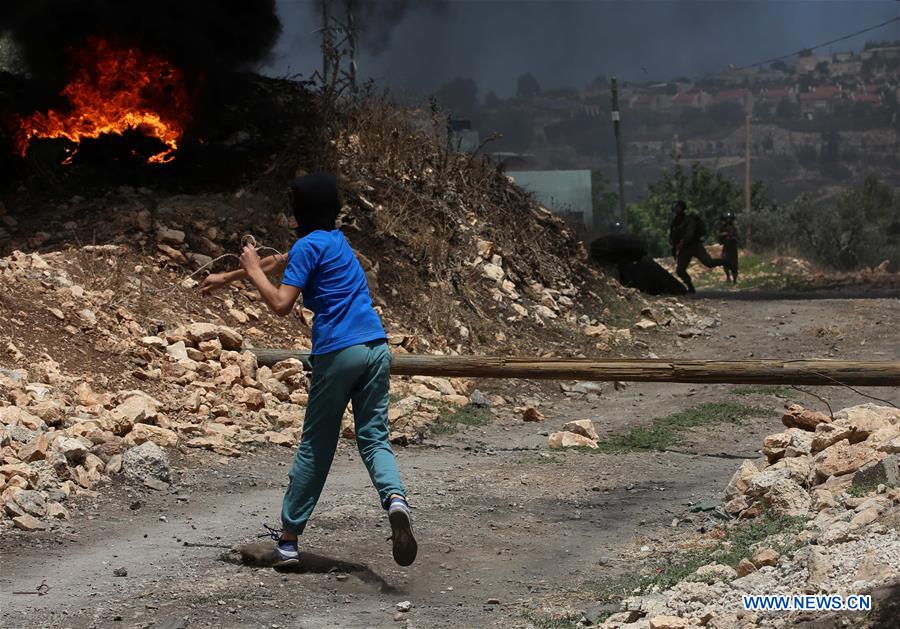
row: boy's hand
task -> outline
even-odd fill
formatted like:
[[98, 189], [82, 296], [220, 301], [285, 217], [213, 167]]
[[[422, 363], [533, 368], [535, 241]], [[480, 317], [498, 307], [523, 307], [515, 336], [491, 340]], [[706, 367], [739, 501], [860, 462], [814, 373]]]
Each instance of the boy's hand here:
[[224, 273], [215, 273], [208, 276], [203, 280], [200, 286], [200, 290], [201, 294], [207, 294], [219, 289], [226, 285], [228, 283]]
[[261, 261], [257, 253], [255, 248], [247, 244], [243, 249], [240, 259], [241, 266], [248, 274], [256, 270], [261, 270]]

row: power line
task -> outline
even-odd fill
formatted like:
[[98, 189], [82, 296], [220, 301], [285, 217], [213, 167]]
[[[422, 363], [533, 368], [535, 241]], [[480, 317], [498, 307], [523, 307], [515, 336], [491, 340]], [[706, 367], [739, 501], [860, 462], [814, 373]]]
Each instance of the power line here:
[[811, 51], [820, 48], [852, 38], [870, 31], [878, 29], [890, 24], [900, 21], [900, 16], [898, 16], [880, 23], [841, 37], [813, 46], [804, 47], [799, 50], [783, 55], [758, 62], [734, 68], [731, 70], [742, 70], [790, 58], [808, 50]]

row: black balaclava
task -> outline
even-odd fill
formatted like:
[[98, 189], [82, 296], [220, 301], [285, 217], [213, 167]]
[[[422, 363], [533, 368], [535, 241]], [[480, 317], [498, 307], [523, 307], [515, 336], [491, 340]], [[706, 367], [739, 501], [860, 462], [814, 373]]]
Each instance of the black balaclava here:
[[338, 191], [336, 176], [329, 173], [313, 173], [293, 179], [290, 185], [292, 210], [297, 222], [296, 232], [301, 238], [316, 230], [330, 231], [336, 229], [336, 220], [341, 208], [341, 203]]

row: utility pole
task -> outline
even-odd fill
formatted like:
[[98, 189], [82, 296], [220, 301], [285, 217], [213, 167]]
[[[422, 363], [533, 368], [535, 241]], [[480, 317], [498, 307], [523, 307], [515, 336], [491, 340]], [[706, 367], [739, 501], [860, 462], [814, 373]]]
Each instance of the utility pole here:
[[752, 241], [751, 200], [751, 116], [748, 112], [746, 116], [745, 131], [745, 189], [744, 193], [745, 201], [745, 210], [747, 223], [746, 232], [746, 248], [750, 250]]
[[328, 81], [329, 67], [329, 56], [331, 53], [331, 35], [330, 12], [330, 0], [322, 0], [322, 14], [323, 18], [322, 39], [323, 65], [323, 70], [322, 74], [323, 80], [323, 84], [327, 85]]
[[616, 145], [619, 195], [619, 201], [620, 219], [624, 219], [625, 215], [625, 200], [624, 183], [623, 160], [620, 135], [620, 120], [617, 81], [614, 76], [611, 80], [612, 112], [612, 117], [613, 127]]
[[350, 58], [349, 69], [350, 80], [352, 89], [355, 90], [357, 85], [357, 72], [358, 68], [357, 63], [356, 34], [355, 18], [353, 8], [354, 0], [345, 0], [345, 7], [347, 23], [347, 38]]

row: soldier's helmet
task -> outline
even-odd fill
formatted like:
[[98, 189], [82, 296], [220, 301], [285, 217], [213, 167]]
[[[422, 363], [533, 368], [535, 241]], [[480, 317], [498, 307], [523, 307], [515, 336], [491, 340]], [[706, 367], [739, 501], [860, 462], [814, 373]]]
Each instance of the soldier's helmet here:
[[726, 211], [721, 214], [721, 218], [723, 222], [732, 222], [735, 220], [735, 216], [733, 212], [729, 211]]
[[683, 200], [679, 199], [672, 202], [670, 206], [670, 210], [672, 214], [676, 214], [682, 212], [686, 210], [686, 204]]

